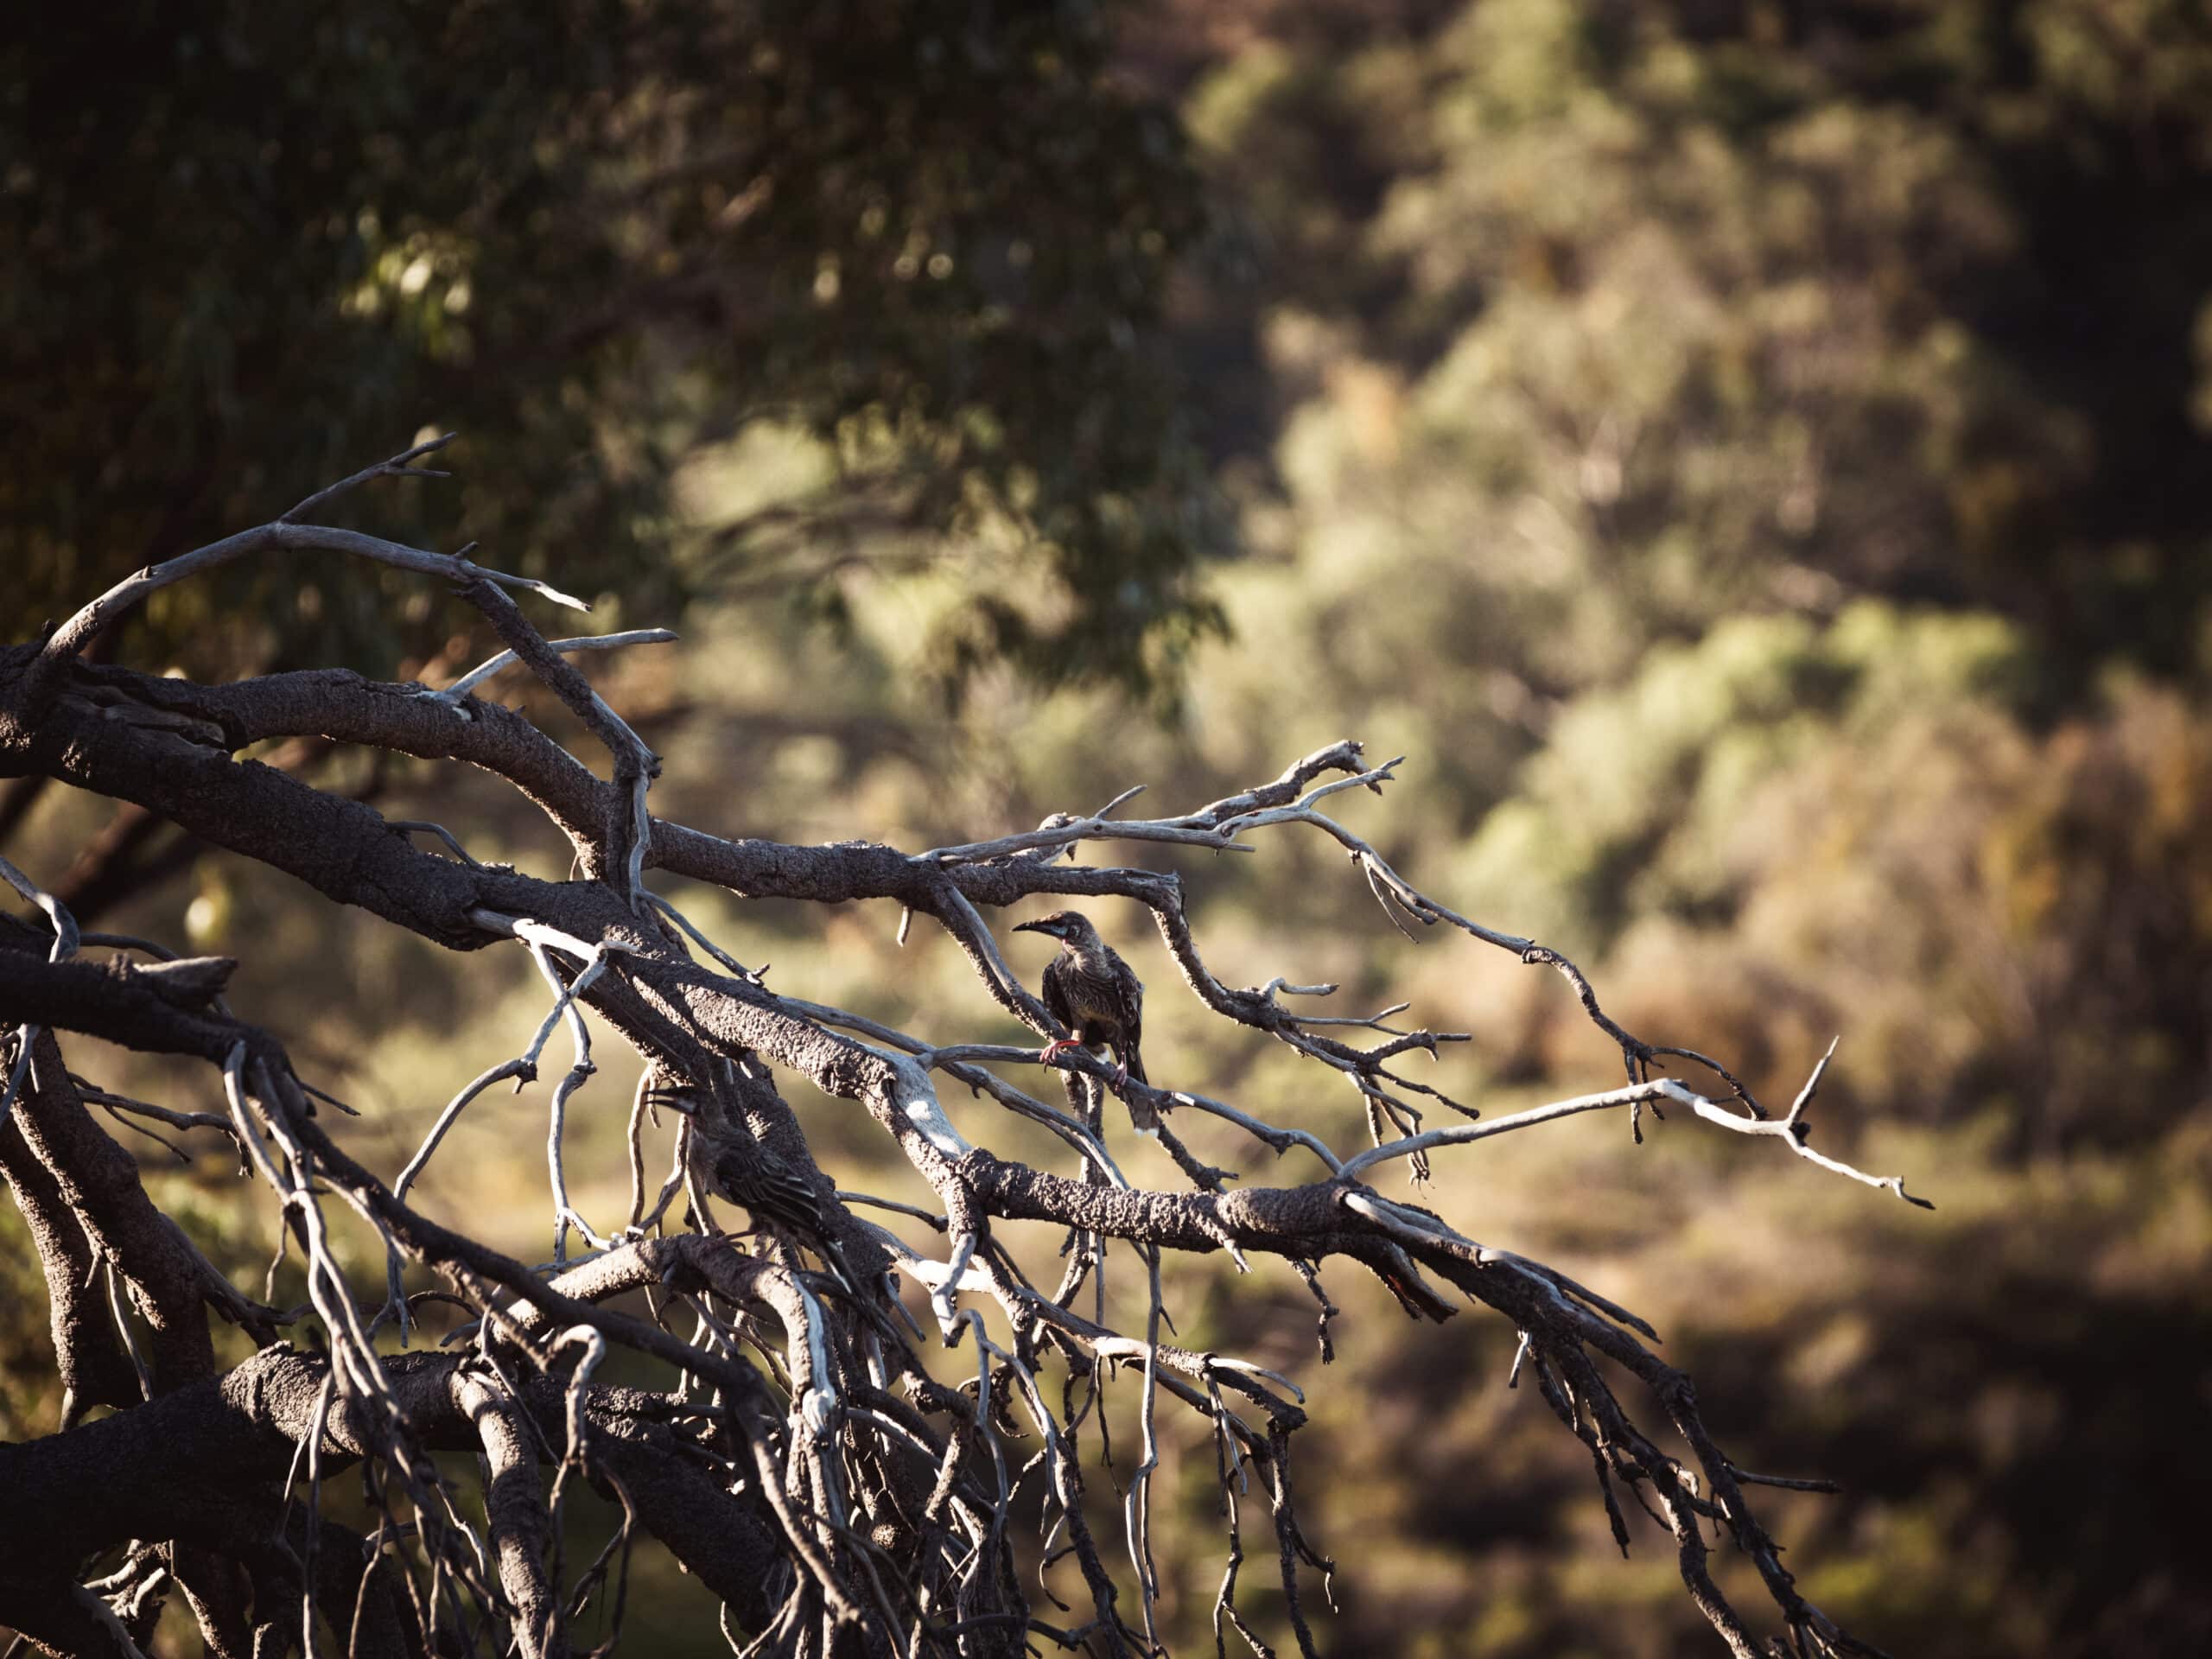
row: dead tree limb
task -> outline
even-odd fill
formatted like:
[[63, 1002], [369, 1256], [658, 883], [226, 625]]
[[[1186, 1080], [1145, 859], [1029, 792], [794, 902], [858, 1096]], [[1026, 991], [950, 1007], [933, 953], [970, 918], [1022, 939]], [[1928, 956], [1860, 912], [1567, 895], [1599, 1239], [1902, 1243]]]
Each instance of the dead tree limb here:
[[[1681, 1373], [1653, 1355], [1649, 1324], [1595, 1290], [1373, 1187], [1371, 1173], [1592, 1110], [1662, 1108], [1924, 1203], [1810, 1147], [1800, 1108], [1774, 1120], [1719, 1062], [1626, 1032], [1557, 951], [1464, 916], [1408, 882], [1341, 818], [1343, 798], [1399, 781], [1345, 741], [1197, 810], [1149, 819], [1056, 814], [1038, 828], [924, 851], [725, 837], [650, 814], [658, 760], [563, 652], [659, 637], [548, 641], [510, 595], [565, 597], [467, 561], [303, 523], [341, 491], [412, 468], [429, 443], [318, 493], [276, 521], [133, 576], [40, 640], [0, 649], [0, 779], [50, 780], [101, 795], [454, 951], [521, 948], [546, 982], [537, 1039], [454, 1094], [439, 1132], [494, 1079], [531, 1082], [560, 1029], [572, 1060], [553, 1090], [547, 1148], [556, 1262], [533, 1268], [426, 1212], [410, 1188], [440, 1135], [387, 1178], [334, 1142], [291, 1055], [222, 999], [226, 966], [100, 958], [52, 892], [6, 867], [38, 920], [0, 925], [0, 1002], [9, 1092], [0, 1158], [45, 1267], [68, 1407], [55, 1433], [0, 1449], [0, 1617], [53, 1652], [128, 1652], [166, 1573], [182, 1585], [213, 1651], [446, 1652], [483, 1638], [537, 1659], [570, 1653], [586, 1602], [620, 1608], [632, 1527], [660, 1541], [709, 1586], [760, 1650], [789, 1655], [1018, 1655], [1033, 1635], [1099, 1652], [1158, 1651], [1151, 1480], [1162, 1458], [1158, 1413], [1192, 1411], [1217, 1445], [1232, 1551], [1216, 1616], [1237, 1624], [1238, 1495], [1262, 1483], [1294, 1639], [1315, 1651], [1301, 1577], [1326, 1561], [1300, 1526], [1289, 1458], [1305, 1396], [1287, 1376], [1170, 1341], [1163, 1253], [1287, 1263], [1333, 1313], [1318, 1274], [1339, 1258], [1377, 1276], [1412, 1315], [1446, 1319], [1462, 1296], [1511, 1322], [1544, 1398], [1587, 1449], [1624, 1547], [1623, 1484], [1643, 1497], [1675, 1548], [1687, 1592], [1732, 1653], [1872, 1653], [1800, 1594]], [[1148, 911], [1188, 990], [1213, 1014], [1278, 1040], [1362, 1103], [1372, 1144], [1351, 1149], [1236, 1103], [1124, 1079], [1081, 1049], [1058, 1053], [1067, 1107], [1033, 1088], [1039, 1052], [939, 1033], [914, 1034], [776, 991], [646, 885], [656, 871], [715, 883], [741, 897], [893, 905], [944, 927], [975, 969], [983, 997], [1046, 1037], [1058, 1027], [998, 950], [992, 913], [1036, 896], [1123, 899]], [[1427, 1109], [1481, 1116], [1402, 1064], [1465, 1039], [1371, 1014], [1322, 1013], [1333, 986], [1227, 986], [1206, 966], [1175, 874], [1064, 861], [1085, 843], [1262, 854], [1269, 832], [1296, 830], [1332, 840], [1402, 931], [1450, 931], [1560, 972], [1629, 1072], [1626, 1086], [1503, 1117], [1423, 1128]], [[229, 559], [277, 552], [362, 556], [461, 582], [506, 652], [444, 692], [314, 671], [207, 686], [84, 659], [84, 648], [149, 593]], [[130, 1159], [90, 1114], [56, 1033], [83, 1033], [213, 1069], [229, 1107], [217, 1124], [282, 1205], [280, 1224], [305, 1259], [309, 1306], [283, 1314], [230, 1287], [149, 1198]], [[476, 861], [439, 825], [398, 823], [238, 751], [284, 737], [475, 766], [534, 802], [575, 851], [580, 879], [554, 883]], [[562, 1131], [570, 1111], [643, 1111], [593, 1087], [594, 1029], [632, 1046], [685, 1121], [658, 1208], [634, 1148], [626, 1226], [571, 1204]], [[1192, 1191], [1134, 1186], [1096, 1104], [1113, 1087], [1153, 1110], [1215, 1116], [1309, 1166], [1304, 1185], [1244, 1186], [1182, 1153]], [[941, 1216], [835, 1180], [777, 1084], [780, 1073], [860, 1105], [931, 1189]], [[1137, 1378], [1141, 1452], [1125, 1495], [1126, 1579], [1086, 1509], [1080, 1441], [1105, 1431], [1104, 1383], [1125, 1368]], [[528, 721], [469, 689], [511, 658], [550, 687], [613, 758], [604, 779]], [[1013, 1160], [958, 1129], [937, 1094], [944, 1075], [1058, 1136], [1062, 1167]], [[620, 1503], [621, 1529], [572, 1582], [559, 1548], [562, 1494], [582, 1479]], [[1037, 1619], [1014, 1555], [1022, 1522], [1035, 1522], [1085, 1611], [1068, 1629]], [[1019, 1220], [1055, 1224], [1071, 1245], [1058, 1292], [1044, 1292], [997, 1230]], [[926, 1290], [941, 1341], [976, 1357], [966, 1389], [930, 1377], [900, 1279]], [[1769, 1606], [1757, 1616], [1731, 1605], [1706, 1568], [1709, 1526], [1756, 1564]], [[446, 1351], [388, 1351], [426, 1295], [467, 1310]], [[350, 1537], [321, 1513], [323, 1484], [357, 1467], [379, 1522]], [[1108, 1319], [1102, 1277], [1116, 1249], [1150, 1287], [1141, 1325]], [[435, 1452], [480, 1453], [488, 1535], [478, 1535]], [[207, 1310], [251, 1332], [260, 1352], [217, 1375]], [[385, 1266], [367, 1287], [335, 1243], [337, 1227], [365, 1227]], [[1649, 1071], [1675, 1055], [1731, 1084], [1717, 1101]], [[638, 1355], [657, 1382], [625, 1389], [596, 1380], [613, 1349]], [[745, 1205], [755, 1229], [744, 1246], [714, 1230], [712, 1199]], [[1019, 1418], [1044, 1448], [1025, 1465], [1008, 1449]], [[132, 1540], [171, 1544], [103, 1569]], [[594, 1252], [563, 1262], [572, 1226]], [[1599, 1358], [1636, 1383], [1624, 1401]], [[124, 1295], [91, 1294], [95, 1269]]]

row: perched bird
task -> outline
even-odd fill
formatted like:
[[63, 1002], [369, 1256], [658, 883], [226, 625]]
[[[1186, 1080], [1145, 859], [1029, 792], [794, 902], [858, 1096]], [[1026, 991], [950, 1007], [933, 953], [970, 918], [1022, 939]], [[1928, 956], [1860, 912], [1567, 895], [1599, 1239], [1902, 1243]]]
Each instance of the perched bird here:
[[[1131, 1078], [1148, 1084], [1140, 1053], [1143, 986], [1124, 960], [1105, 944], [1088, 918], [1075, 911], [1060, 911], [1016, 926], [1013, 931], [1039, 931], [1060, 940], [1062, 951], [1045, 969], [1040, 993], [1044, 1005], [1073, 1035], [1051, 1043], [1039, 1057], [1046, 1064], [1069, 1047], [1109, 1047], [1117, 1063], [1116, 1086], [1125, 1086]], [[1157, 1128], [1158, 1115], [1147, 1105], [1141, 1109], [1133, 1103], [1132, 1114], [1141, 1129]]]
[[824, 1236], [824, 1223], [815, 1187], [760, 1144], [743, 1122], [715, 1099], [712, 1090], [689, 1082], [649, 1086], [645, 1097], [653, 1106], [667, 1106], [688, 1116], [691, 1125], [691, 1169], [710, 1191], [747, 1209], [756, 1224], [772, 1221], [800, 1230], [810, 1242]]

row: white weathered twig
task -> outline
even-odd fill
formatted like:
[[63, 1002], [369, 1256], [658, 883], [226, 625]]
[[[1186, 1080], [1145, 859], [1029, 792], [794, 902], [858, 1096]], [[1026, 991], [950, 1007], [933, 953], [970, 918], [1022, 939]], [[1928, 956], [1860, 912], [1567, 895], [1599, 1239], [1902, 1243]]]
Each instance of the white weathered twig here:
[[588, 613], [590, 605], [546, 583], [480, 566], [464, 556], [474, 544], [453, 554], [442, 554], [393, 543], [363, 532], [279, 520], [248, 530], [133, 574], [73, 615], [50, 638], [34, 671], [42, 680], [62, 661], [73, 657], [116, 620], [159, 590], [252, 554], [266, 551], [302, 551], [343, 554], [459, 582], [486, 580], [503, 587], [530, 592], [567, 607]]
[[1370, 1148], [1344, 1161], [1339, 1173], [1347, 1179], [1357, 1179], [1377, 1164], [1440, 1147], [1466, 1144], [1586, 1112], [1615, 1108], [1669, 1096], [1669, 1090], [1681, 1087], [1668, 1081], [1656, 1081], [1557, 1102], [1486, 1122], [1427, 1131]]
[[940, 863], [979, 862], [1014, 854], [1049, 849], [1056, 850], [1083, 841], [1106, 840], [1177, 842], [1199, 845], [1216, 851], [1250, 851], [1226, 839], [1218, 830], [1166, 822], [1141, 820], [1116, 821], [1093, 816], [986, 841], [932, 849], [919, 856]]
[[946, 1347], [955, 1345], [961, 1328], [961, 1319], [954, 1303], [969, 1266], [975, 1255], [978, 1242], [976, 1234], [964, 1230], [955, 1238], [951, 1255], [937, 1283], [931, 1287], [931, 1304]]
[[67, 906], [4, 858], [0, 858], [0, 878], [48, 916], [56, 937], [47, 957], [50, 963], [72, 959], [79, 947], [80, 937], [77, 924]]
[[[665, 628], [646, 628], [594, 636], [583, 636], [546, 641], [549, 649], [557, 653], [612, 649], [637, 645], [673, 643], [681, 636]], [[453, 706], [466, 717], [466, 711], [458, 705], [482, 683], [519, 661], [512, 650], [503, 650], [446, 686], [422, 694], [426, 699]]]
[[[79, 946], [79, 929], [67, 907], [6, 860], [0, 857], [0, 878], [48, 916], [55, 935], [47, 959], [52, 963], [73, 958]], [[33, 1052], [41, 1027], [27, 1021], [16, 1027], [16, 1052], [3, 1090], [0, 1090], [0, 1123], [6, 1122], [30, 1070]]]
[[568, 1100], [597, 1070], [590, 1058], [589, 1030], [577, 1002], [606, 969], [609, 957], [604, 943], [591, 950], [572, 980], [564, 984], [544, 944], [532, 935], [526, 922], [518, 928], [541, 974], [555, 994], [554, 1011], [548, 1020], [565, 1015], [570, 1031], [574, 1053], [573, 1064], [555, 1089], [550, 1109], [546, 1153], [555, 1209], [555, 1262], [565, 1264], [567, 1230], [572, 1224], [594, 1249], [607, 1249], [608, 1241], [594, 1230], [569, 1200], [565, 1177], [563, 1141]]
[[1825, 1169], [1866, 1185], [1888, 1190], [1916, 1206], [1934, 1209], [1933, 1203], [1904, 1192], [1901, 1177], [1876, 1177], [1814, 1150], [1802, 1137], [1801, 1109], [1834, 1053], [1832, 1043], [1787, 1120], [1759, 1119], [1732, 1111], [1671, 1079], [1661, 1079], [1554, 1103], [1481, 1123], [1427, 1131], [1369, 1149], [1344, 1162], [1340, 1173], [1353, 1179], [1379, 1163], [1443, 1147], [1462, 1145], [1584, 1113], [1662, 1100], [1689, 1107], [1699, 1118], [1738, 1134], [1781, 1140], [1796, 1154]]
[[417, 443], [397, 454], [373, 465], [311, 494], [277, 518], [277, 524], [300, 523], [352, 490], [378, 477], [388, 476], [443, 479], [452, 475], [444, 470], [411, 467], [408, 464], [423, 456], [439, 452], [452, 443], [459, 434], [448, 432]]
[[454, 855], [457, 860], [472, 868], [480, 869], [486, 867], [468, 853], [454, 836], [442, 825], [431, 820], [386, 820], [388, 828], [406, 832], [431, 834], [437, 837]]
[[[394, 1185], [394, 1197], [404, 1203], [410, 1188], [464, 1109], [493, 1084], [512, 1077], [535, 1078], [535, 1052], [503, 1062], [485, 1071], [458, 1092], [442, 1110], [416, 1154], [404, 1168]], [[542, 1033], [533, 1048], [542, 1047], [545, 1033]]]

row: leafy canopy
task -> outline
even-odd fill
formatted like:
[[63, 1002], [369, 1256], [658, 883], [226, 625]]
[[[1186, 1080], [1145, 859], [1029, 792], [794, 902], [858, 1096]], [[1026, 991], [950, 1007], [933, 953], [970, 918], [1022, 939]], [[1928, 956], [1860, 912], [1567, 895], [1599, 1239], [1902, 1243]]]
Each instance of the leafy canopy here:
[[[424, 423], [463, 431], [464, 486], [375, 505], [380, 531], [432, 541], [480, 537], [499, 561], [652, 612], [804, 535], [835, 550], [865, 527], [873, 558], [942, 559], [949, 537], [994, 550], [934, 644], [938, 668], [955, 672], [1003, 653], [1044, 677], [1154, 679], [1210, 621], [1190, 569], [1217, 530], [1156, 335], [1166, 275], [1205, 226], [1176, 118], [1109, 78], [1110, 6], [664, 1], [268, 8], [231, 0], [36, 9], [0, 42], [0, 563], [28, 581], [27, 603], [57, 610], [134, 569], [255, 522], [402, 443]], [[263, 569], [169, 597], [152, 618], [162, 647], [197, 667], [268, 657], [383, 666], [435, 636], [372, 582], [312, 586], [292, 613], [302, 574]], [[829, 459], [811, 486], [705, 537], [685, 535], [669, 484], [683, 457], [759, 422], [805, 435]], [[786, 571], [815, 604], [834, 597], [834, 556]]]

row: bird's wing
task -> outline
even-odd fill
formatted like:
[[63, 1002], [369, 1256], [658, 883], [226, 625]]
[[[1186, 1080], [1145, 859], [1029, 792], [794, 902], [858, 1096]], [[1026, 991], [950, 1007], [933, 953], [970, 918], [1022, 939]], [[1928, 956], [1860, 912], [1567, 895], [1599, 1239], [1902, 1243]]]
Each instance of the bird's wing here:
[[1109, 982], [1101, 987], [1103, 998], [1114, 1010], [1114, 1020], [1118, 1030], [1114, 1041], [1120, 1058], [1128, 1067], [1131, 1077], [1140, 1082], [1148, 1082], [1140, 1059], [1143, 985], [1122, 959], [1109, 951], [1109, 962], [1114, 972]]
[[1047, 1010], [1073, 1037], [1081, 1038], [1080, 1022], [1065, 982], [1065, 976], [1071, 965], [1062, 956], [1049, 963], [1044, 971], [1041, 988], [1041, 1001]]

